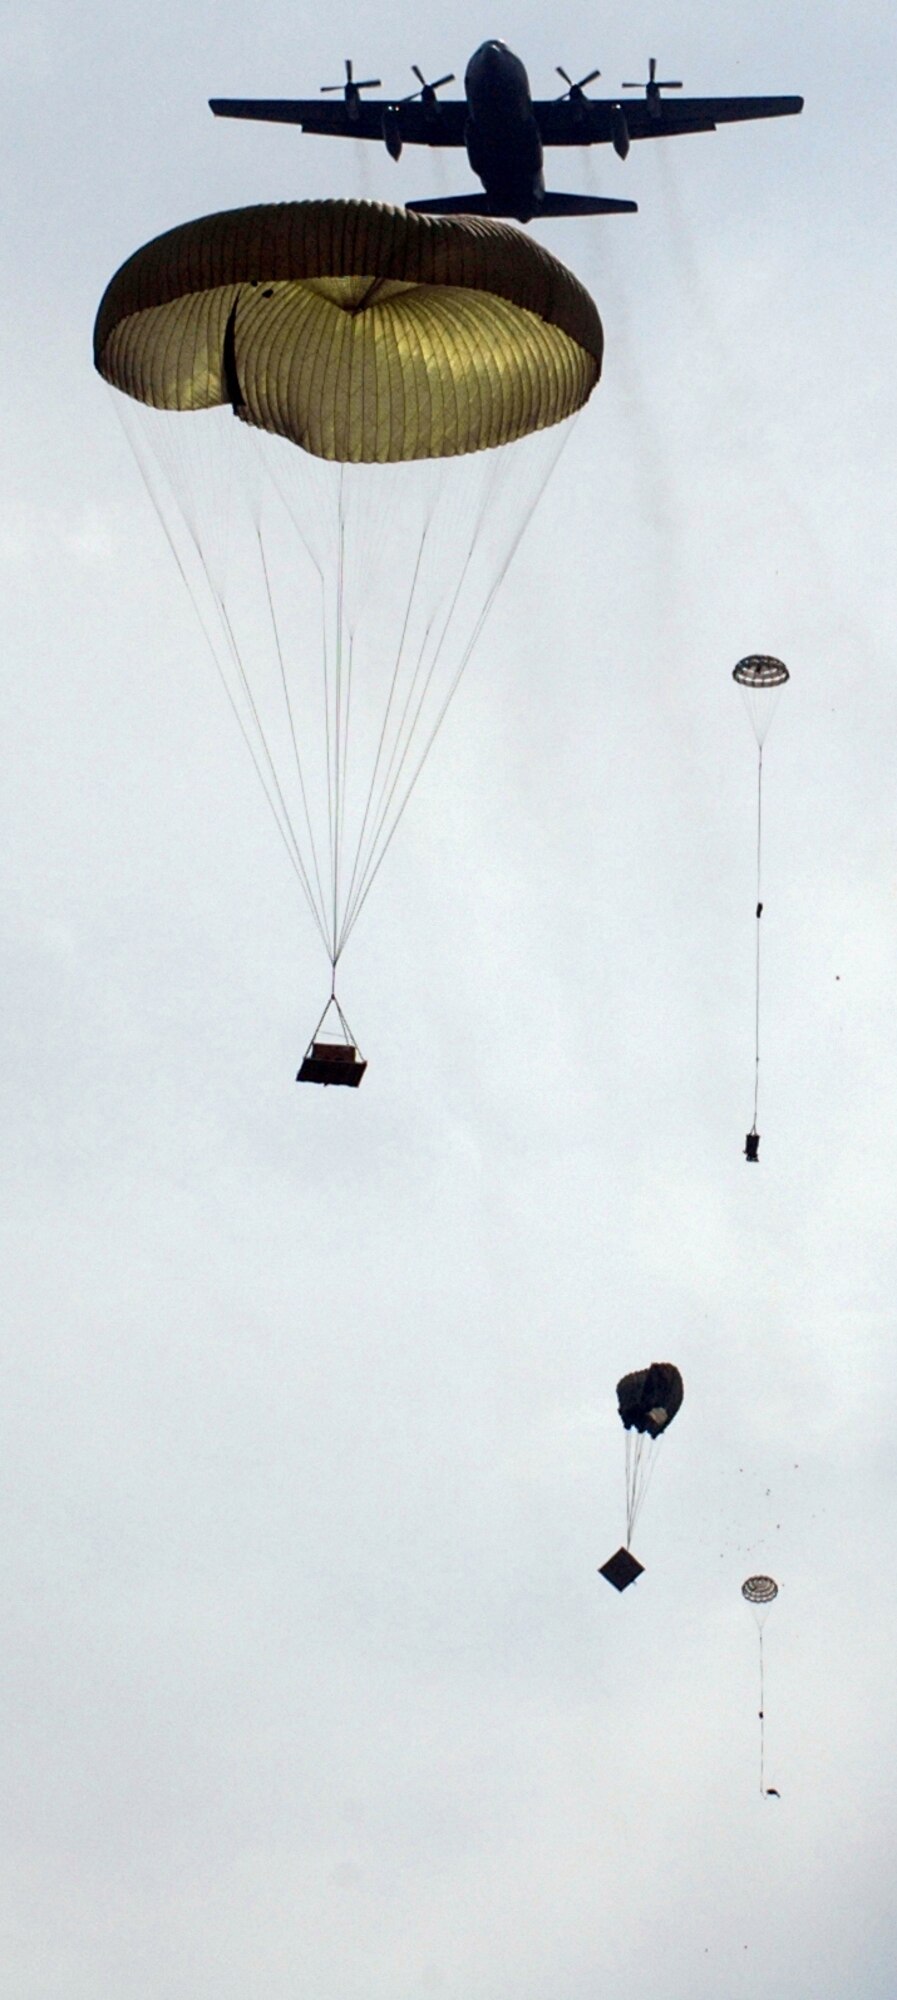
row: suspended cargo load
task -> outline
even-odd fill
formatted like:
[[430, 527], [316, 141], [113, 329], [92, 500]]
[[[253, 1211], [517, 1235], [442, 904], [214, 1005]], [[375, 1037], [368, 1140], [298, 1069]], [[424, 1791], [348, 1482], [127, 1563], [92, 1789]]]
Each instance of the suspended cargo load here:
[[313, 1041], [304, 1058], [297, 1076], [297, 1081], [358, 1087], [367, 1065], [359, 1056], [355, 1046], [340, 1043], [332, 1044]]
[[599, 1573], [621, 1593], [643, 1573], [644, 1566], [634, 1557], [628, 1548], [622, 1546], [599, 1568]]
[[567, 435], [567, 421], [585, 404], [600, 376], [603, 339], [598, 309], [573, 273], [507, 222], [464, 216], [424, 216], [370, 202], [326, 201], [260, 206], [204, 217], [167, 232], [134, 254], [112, 280], [99, 307], [94, 334], [95, 366], [121, 396], [119, 411], [184, 578], [300, 888], [327, 954], [332, 979], [521, 538]]
[[684, 1388], [680, 1371], [672, 1363], [652, 1363], [650, 1367], [627, 1374], [617, 1384], [618, 1412], [625, 1431], [626, 1542], [598, 1571], [621, 1593], [643, 1572], [643, 1566], [632, 1553], [629, 1545], [655, 1466], [660, 1442], [682, 1405]]
[[[367, 1064], [354, 1042], [354, 1036], [333, 991], [315, 1030], [297, 1075], [296, 1081], [356, 1088], [360, 1085]], [[333, 1010], [336, 1014], [336, 1025], [329, 1031], [327, 1039], [319, 1039], [328, 1015]]]

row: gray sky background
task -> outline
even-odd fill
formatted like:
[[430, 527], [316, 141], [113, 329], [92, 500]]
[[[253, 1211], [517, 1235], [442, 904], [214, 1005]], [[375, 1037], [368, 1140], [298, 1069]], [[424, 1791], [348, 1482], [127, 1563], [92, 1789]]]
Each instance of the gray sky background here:
[[[412, 8], [205, 5], [78, 9], [36, 2], [2, 19], [3, 313], [4, 891], [3, 1791], [2, 2000], [584, 2000], [624, 1990], [659, 2000], [892, 2000], [897, 1949], [893, 1897], [895, 1053], [894, 12], [883, 5], [757, 5], [738, 20], [697, 4], [603, 19], [575, 6], [458, 7], [425, 26]], [[297, 1091], [292, 1079], [328, 975], [89, 349], [93, 315], [109, 275], [136, 245], [182, 219], [249, 201], [354, 193], [395, 200], [469, 185], [467, 164], [212, 121], [209, 94], [311, 94], [352, 56], [392, 92], [464, 62], [487, 33], [509, 39], [539, 96], [599, 63], [609, 92], [655, 54], [693, 93], [804, 91], [803, 118], [549, 163], [551, 185], [634, 195], [639, 216], [544, 225], [542, 236], [590, 285], [606, 323], [606, 373], [567, 448], [350, 948], [340, 991], [371, 1064], [360, 1093]], [[687, 1389], [635, 1538], [647, 1574], [619, 1600], [595, 1574], [625, 1528], [616, 1376], [655, 1357], [678, 1361]], [[778, 653], [793, 671], [767, 748], [762, 1165], [751, 1176], [740, 1154], [751, 1111], [755, 750], [730, 671], [745, 651]], [[760, 1568], [782, 1585], [767, 1627], [767, 1774], [781, 1801], [757, 1793], [757, 1638], [739, 1584]]]

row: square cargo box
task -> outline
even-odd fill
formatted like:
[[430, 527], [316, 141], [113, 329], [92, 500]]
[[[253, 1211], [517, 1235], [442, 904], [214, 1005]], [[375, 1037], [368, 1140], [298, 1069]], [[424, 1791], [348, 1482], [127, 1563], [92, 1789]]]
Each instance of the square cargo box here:
[[641, 1575], [644, 1568], [626, 1547], [622, 1547], [600, 1567], [599, 1571], [619, 1592], [623, 1591]]

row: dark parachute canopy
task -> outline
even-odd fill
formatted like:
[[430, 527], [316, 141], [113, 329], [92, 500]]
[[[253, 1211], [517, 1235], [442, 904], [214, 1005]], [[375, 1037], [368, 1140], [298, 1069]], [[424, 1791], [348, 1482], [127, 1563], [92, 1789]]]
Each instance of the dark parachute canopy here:
[[681, 1374], [672, 1363], [652, 1363], [650, 1367], [626, 1375], [616, 1384], [620, 1419], [627, 1430], [634, 1429], [653, 1438], [661, 1436], [681, 1407], [684, 1392]]
[[625, 1590], [641, 1572], [642, 1566], [632, 1554], [631, 1545], [637, 1520], [654, 1470], [659, 1443], [681, 1406], [684, 1393], [682, 1377], [678, 1369], [671, 1363], [652, 1363], [649, 1367], [626, 1374], [616, 1385], [620, 1419], [626, 1432], [625, 1448], [626, 1542], [601, 1568], [601, 1573], [620, 1591]]
[[245, 208], [186, 222], [139, 249], [110, 280], [93, 331], [96, 368], [120, 395], [116, 405], [191, 597], [301, 890], [326, 951], [333, 974], [389, 846], [522, 535], [564, 442], [569, 419], [585, 404], [601, 373], [603, 338], [598, 309], [577, 278], [543, 247], [514, 226], [487, 218], [426, 216], [369, 202], [322, 201]]

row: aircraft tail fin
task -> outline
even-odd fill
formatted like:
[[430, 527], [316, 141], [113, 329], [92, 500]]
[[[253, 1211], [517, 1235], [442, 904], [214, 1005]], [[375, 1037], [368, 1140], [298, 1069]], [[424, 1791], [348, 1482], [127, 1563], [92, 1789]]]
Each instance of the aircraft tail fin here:
[[464, 214], [490, 216], [506, 215], [511, 219], [524, 221], [539, 220], [545, 217], [599, 215], [637, 211], [637, 204], [633, 201], [593, 196], [546, 192], [526, 216], [518, 210], [501, 206], [484, 194], [470, 194], [417, 200], [406, 203], [406, 207], [413, 212], [428, 214]]

